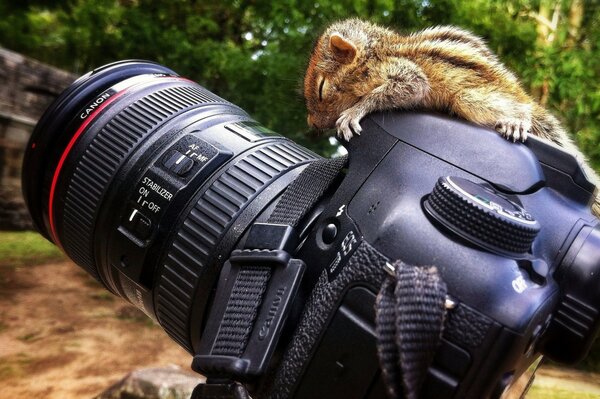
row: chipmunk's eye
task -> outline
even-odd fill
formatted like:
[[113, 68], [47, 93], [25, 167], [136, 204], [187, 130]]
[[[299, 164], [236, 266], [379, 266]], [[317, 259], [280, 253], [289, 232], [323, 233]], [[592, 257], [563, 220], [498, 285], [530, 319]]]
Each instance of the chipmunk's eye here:
[[323, 89], [325, 81], [325, 79], [322, 79], [321, 83], [319, 85], [319, 100], [322, 101], [323, 99], [322, 95], [323, 93]]

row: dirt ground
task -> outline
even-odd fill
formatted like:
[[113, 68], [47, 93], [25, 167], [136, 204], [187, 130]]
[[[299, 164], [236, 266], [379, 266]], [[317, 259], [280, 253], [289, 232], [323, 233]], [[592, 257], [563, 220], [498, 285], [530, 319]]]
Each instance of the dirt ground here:
[[[169, 339], [161, 328], [152, 324], [145, 315], [119, 298], [113, 297], [84, 272], [69, 262], [15, 268], [0, 265], [0, 399], [28, 398], [61, 399], [92, 398], [136, 368], [174, 364], [188, 369], [192, 357]], [[545, 390], [575, 384], [578, 392], [585, 392], [587, 398], [600, 398], [599, 375], [550, 369], [537, 374], [536, 383], [540, 394], [530, 396], [538, 398], [546, 397]]]
[[174, 364], [189, 369], [191, 356], [170, 339], [160, 327], [153, 325], [145, 315], [119, 298], [114, 297], [102, 288], [82, 270], [70, 263], [62, 263], [14, 268], [3, 267], [0, 284], [0, 399], [30, 398], [59, 399], [92, 398], [136, 368]]

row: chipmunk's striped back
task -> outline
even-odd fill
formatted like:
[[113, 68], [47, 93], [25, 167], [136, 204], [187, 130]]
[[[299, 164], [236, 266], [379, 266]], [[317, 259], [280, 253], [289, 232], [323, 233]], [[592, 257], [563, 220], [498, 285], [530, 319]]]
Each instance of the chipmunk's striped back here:
[[[556, 118], [539, 105], [525, 92], [516, 76], [503, 65], [481, 38], [465, 30], [450, 26], [438, 26], [407, 35], [401, 35], [389, 29], [358, 19], [350, 19], [332, 24], [318, 40], [313, 51], [304, 81], [304, 91], [308, 113], [308, 121], [311, 126], [320, 129], [337, 127], [338, 134], [348, 139], [361, 131], [360, 121], [367, 113], [394, 108], [435, 110], [452, 114], [478, 124], [495, 129], [509, 140], [525, 140], [528, 134], [539, 136], [559, 144], [579, 157], [583, 157]], [[594, 172], [587, 165], [587, 172]], [[591, 174], [597, 181], [597, 175]]]

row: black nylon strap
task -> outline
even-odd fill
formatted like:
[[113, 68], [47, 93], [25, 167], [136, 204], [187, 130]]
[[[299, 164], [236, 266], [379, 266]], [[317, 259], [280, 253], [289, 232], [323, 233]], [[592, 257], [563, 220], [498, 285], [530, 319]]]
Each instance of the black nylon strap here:
[[376, 301], [376, 324], [378, 353], [383, 374], [390, 397], [395, 398], [417, 399], [425, 379], [428, 368], [431, 364], [442, 335], [446, 311], [445, 304], [447, 288], [435, 267], [414, 267], [398, 261], [394, 264], [395, 277], [387, 279], [382, 286]]
[[271, 275], [271, 268], [258, 266], [250, 266], [241, 270], [234, 284], [221, 325], [221, 328], [212, 354], [240, 357], [244, 350], [245, 344], [248, 340], [254, 320], [256, 319], [258, 308], [256, 304], [261, 302], [264, 293]]
[[268, 223], [288, 225], [295, 227], [320, 199], [338, 175], [347, 162], [347, 156], [331, 159], [320, 159], [310, 164], [294, 181], [285, 191], [269, 219]]
[[394, 399], [401, 398], [403, 391], [401, 381], [401, 375], [398, 349], [396, 343], [396, 309], [394, 291], [395, 281], [388, 277], [384, 282], [377, 297], [376, 306], [376, 323], [377, 345], [378, 355], [384, 379], [390, 398]]
[[[245, 350], [268, 284], [271, 274], [271, 267], [256, 266], [243, 267], [237, 277], [230, 297], [228, 301], [224, 316], [213, 351], [215, 355], [233, 356], [240, 357]], [[316, 204], [331, 185], [347, 161], [347, 156], [333, 159], [320, 159], [307, 166], [285, 191], [269, 219], [267, 223], [288, 225], [295, 227], [302, 219]]]
[[[196, 356], [195, 359], [213, 359], [232, 357], [241, 359], [247, 346], [272, 275], [272, 265], [264, 265], [257, 263], [241, 266], [235, 278], [220, 325], [209, 356], [204, 355]], [[287, 225], [295, 228], [305, 215], [314, 207], [331, 185], [347, 162], [347, 156], [335, 159], [323, 159], [315, 161], [306, 167], [285, 191], [269, 219], [268, 223], [276, 225]], [[244, 386], [237, 383], [229, 382], [220, 383], [209, 380], [206, 384], [200, 384], [194, 391], [191, 399], [245, 399], [250, 398]], [[305, 264], [300, 260], [290, 259], [286, 267], [298, 276]], [[224, 373], [211, 369], [212, 373], [220, 376]], [[276, 251], [266, 251], [288, 253], [280, 248]], [[252, 247], [250, 253], [254, 252]]]

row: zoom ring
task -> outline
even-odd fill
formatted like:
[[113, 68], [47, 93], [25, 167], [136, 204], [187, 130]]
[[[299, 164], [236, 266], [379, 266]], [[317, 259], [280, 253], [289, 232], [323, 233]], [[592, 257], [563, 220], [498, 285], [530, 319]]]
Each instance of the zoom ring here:
[[179, 86], [161, 90], [136, 101], [122, 110], [104, 126], [89, 145], [76, 166], [65, 197], [63, 233], [62, 245], [71, 258], [99, 281], [101, 281], [95, 264], [93, 250], [93, 232], [96, 217], [101, 200], [110, 182], [127, 157], [138, 144], [165, 121], [200, 104], [209, 103], [230, 103], [199, 87], [191, 86]]
[[156, 315], [161, 325], [170, 336], [189, 352], [193, 352], [190, 334], [190, 316], [198, 284], [214, 253], [214, 249], [243, 210], [261, 191], [275, 180], [300, 164], [316, 159], [315, 155], [292, 143], [265, 146], [243, 158], [221, 175], [202, 195], [188, 214], [170, 246], [157, 282]]
[[427, 202], [438, 217], [456, 229], [489, 245], [511, 253], [520, 254], [528, 251], [538, 232], [539, 228], [530, 228], [521, 224], [514, 223], [498, 217], [492, 212], [488, 212], [469, 201], [453, 190], [444, 183], [438, 181]]

